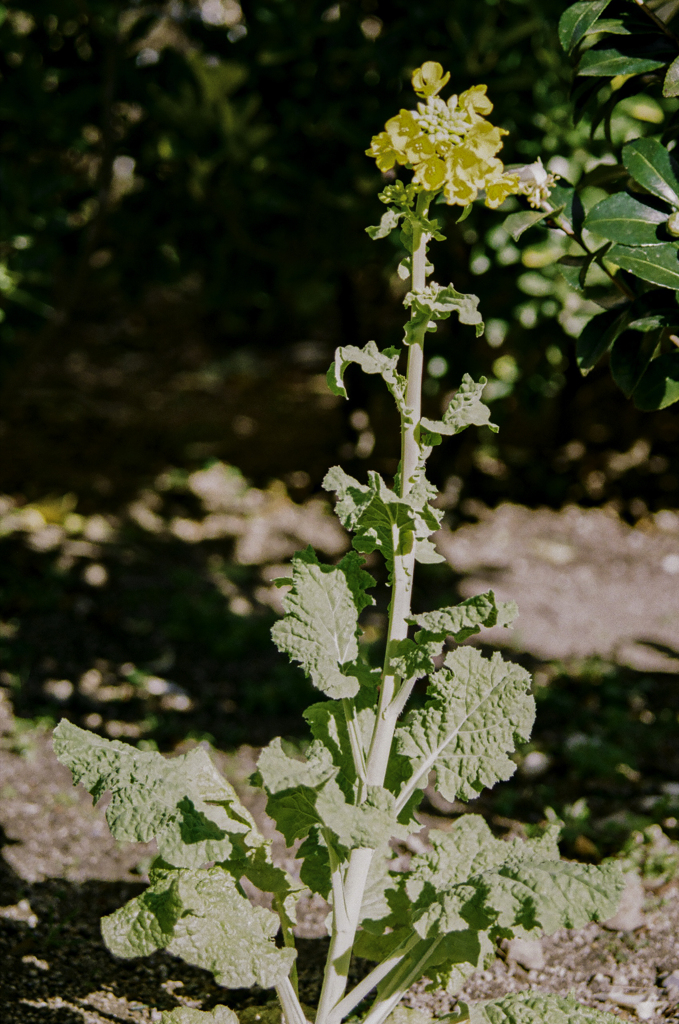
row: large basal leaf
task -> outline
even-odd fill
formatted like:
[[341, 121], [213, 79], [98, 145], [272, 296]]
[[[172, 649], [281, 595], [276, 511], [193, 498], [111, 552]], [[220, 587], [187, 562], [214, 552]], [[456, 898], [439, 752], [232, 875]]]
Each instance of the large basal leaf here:
[[475, 1004], [468, 1008], [469, 1017], [459, 1016], [460, 1021], [468, 1019], [471, 1024], [620, 1024], [620, 1016], [579, 1004], [572, 995], [562, 997], [554, 994], [529, 991], [520, 991], [502, 997], [496, 1000]]
[[[483, 401], [483, 391], [488, 381], [484, 376], [476, 383], [469, 374], [465, 374], [459, 388], [448, 404], [441, 420], [434, 420], [424, 417], [420, 420], [422, 428], [436, 435], [454, 436], [471, 425], [481, 426], [486, 425], [494, 432], [498, 432], [498, 427], [490, 421], [490, 409]], [[431, 440], [436, 441], [436, 437]]]
[[411, 712], [406, 721], [397, 731], [398, 751], [411, 759], [414, 778], [426, 778], [431, 769], [437, 769], [436, 787], [447, 800], [475, 799], [483, 789], [511, 776], [517, 767], [508, 755], [514, 748], [516, 739], [528, 739], [534, 718], [534, 699], [529, 695], [530, 675], [520, 666], [504, 661], [497, 652], [488, 660], [472, 647], [461, 647], [447, 655], [442, 669], [431, 676], [427, 693], [429, 698], [424, 709]]
[[405, 413], [405, 400], [406, 378], [396, 372], [400, 354], [400, 349], [392, 348], [380, 352], [374, 341], [369, 341], [363, 349], [353, 346], [345, 346], [337, 348], [334, 361], [327, 372], [327, 382], [331, 391], [340, 397], [348, 398], [344, 382], [344, 375], [348, 366], [352, 363], [357, 363], [366, 374], [380, 374], [384, 380], [396, 402], [399, 412]]
[[628, 399], [637, 387], [653, 356], [660, 339], [660, 333], [656, 331], [643, 332], [628, 330], [619, 336], [612, 348], [610, 360], [611, 374], [615, 382]]
[[657, 139], [645, 138], [632, 141], [623, 148], [623, 162], [629, 173], [637, 182], [654, 195], [664, 200], [674, 207], [679, 207], [679, 179], [677, 165], [667, 149]]
[[619, 192], [605, 199], [596, 205], [588, 214], [585, 221], [585, 227], [603, 238], [628, 245], [641, 246], [656, 244], [662, 240], [658, 235], [658, 228], [666, 223], [670, 211], [661, 211], [624, 192]]
[[280, 924], [276, 915], [262, 907], [252, 905], [239, 890], [234, 879], [218, 866], [208, 870], [158, 869], [150, 871], [150, 885], [141, 895], [101, 922], [104, 941], [113, 954], [125, 958], [144, 956], [163, 948], [187, 962], [212, 972], [218, 984], [231, 988], [250, 987], [256, 984], [266, 988], [276, 986], [288, 976], [296, 955], [292, 948], [277, 948], [273, 941]]
[[663, 67], [674, 55], [673, 48], [660, 42], [645, 46], [646, 55], [642, 56], [635, 55], [642, 49], [636, 41], [630, 44], [622, 40], [613, 48], [599, 49], [597, 45], [584, 53], [576, 70], [579, 76], [595, 77], [615, 77], [619, 75], [639, 75]]
[[320, 564], [313, 550], [296, 553], [293, 559], [292, 587], [282, 600], [286, 616], [273, 626], [271, 633], [278, 648], [299, 664], [317, 688], [332, 698], [352, 697], [359, 690], [359, 680], [349, 667], [358, 657], [358, 613], [373, 600], [364, 591], [375, 583], [372, 577], [361, 569], [361, 559], [352, 551], [336, 566]]
[[663, 287], [679, 290], [679, 243], [661, 243], [636, 247], [616, 244], [606, 254], [606, 260], [633, 273], [642, 279]]
[[673, 351], [662, 355], [652, 361], [634, 392], [634, 403], [641, 411], [653, 411], [665, 408], [679, 400], [679, 351]]
[[160, 854], [165, 862], [178, 867], [197, 868], [209, 861], [225, 862], [233, 857], [240, 858], [265, 842], [249, 813], [241, 804], [234, 789], [218, 772], [201, 746], [184, 755], [169, 760], [157, 752], [141, 751], [119, 741], [106, 740], [63, 719], [54, 732], [54, 748], [58, 759], [71, 770], [75, 783], [81, 782], [97, 802], [109, 790], [112, 799], [105, 814], [112, 834], [117, 840], [147, 842], [156, 837]]
[[582, 0], [566, 9], [560, 18], [558, 27], [559, 39], [562, 47], [568, 54], [577, 45], [599, 18], [609, 4], [611, 0]]

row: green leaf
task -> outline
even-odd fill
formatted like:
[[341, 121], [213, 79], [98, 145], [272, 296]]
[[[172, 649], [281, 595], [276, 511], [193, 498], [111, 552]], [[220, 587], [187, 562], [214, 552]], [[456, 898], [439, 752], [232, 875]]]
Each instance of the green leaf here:
[[412, 711], [397, 733], [398, 751], [411, 759], [414, 777], [421, 778], [434, 768], [437, 774], [436, 787], [447, 800], [475, 799], [482, 789], [510, 777], [517, 767], [507, 754], [513, 750], [517, 738], [528, 739], [534, 718], [534, 702], [529, 693], [530, 675], [520, 666], [504, 661], [497, 652], [488, 660], [472, 647], [461, 647], [447, 654], [443, 668], [431, 675], [427, 694], [429, 698], [424, 709]]
[[381, 670], [376, 668], [372, 670], [371, 685], [364, 685], [353, 700], [346, 702], [326, 701], [312, 705], [304, 711], [303, 716], [309, 724], [313, 738], [321, 743], [330, 751], [333, 762], [339, 769], [338, 781], [342, 784], [345, 779], [352, 787], [356, 780], [356, 774], [347, 717], [352, 719], [354, 731], [365, 758], [370, 745], [375, 720], [377, 697], [375, 690], [381, 679]]
[[525, 231], [551, 215], [550, 212], [535, 210], [523, 210], [510, 214], [505, 220], [503, 226], [515, 241], [518, 241]]
[[606, 259], [616, 265], [635, 274], [642, 279], [666, 288], [679, 289], [679, 261], [678, 257], [679, 243], [660, 243], [638, 247], [615, 245], [607, 252]]
[[308, 835], [297, 851], [297, 856], [301, 861], [300, 877], [303, 883], [314, 893], [320, 894], [326, 900], [332, 890], [332, 876], [328, 849], [319, 826], [314, 826], [310, 830]]
[[572, 995], [564, 997], [549, 993], [543, 993], [525, 990], [504, 996], [496, 1000], [475, 1004], [469, 1008], [469, 1024], [619, 1024], [620, 1016], [579, 1004]]
[[233, 788], [218, 772], [201, 746], [170, 760], [156, 752], [140, 751], [120, 741], [106, 740], [63, 719], [54, 732], [54, 750], [60, 762], [70, 768], [76, 785], [80, 781], [97, 802], [107, 790], [111, 792], [111, 801], [105, 814], [112, 834], [117, 840], [147, 842], [156, 837], [160, 855], [166, 863], [178, 867], [197, 868], [209, 861], [225, 862], [234, 857], [238, 863], [247, 852], [265, 843], [248, 811], [242, 806]]
[[443, 557], [437, 554], [428, 540], [429, 534], [439, 528], [440, 514], [428, 504], [429, 490], [414, 487], [404, 499], [386, 486], [379, 474], [370, 471], [368, 485], [361, 484], [338, 467], [333, 467], [323, 480], [323, 488], [337, 492], [338, 500], [335, 510], [344, 527], [355, 532], [354, 547], [361, 552], [381, 551], [391, 574], [395, 555], [406, 555], [415, 547], [417, 561], [444, 561]]
[[164, 1011], [161, 1016], [161, 1024], [239, 1024], [239, 1019], [234, 1011], [223, 1005], [218, 1005], [208, 1012], [184, 1006], [176, 1008], [170, 1011]]
[[629, 307], [625, 307], [621, 313], [620, 308], [615, 308], [594, 316], [584, 327], [576, 342], [576, 361], [581, 372], [584, 376], [589, 372], [610, 347], [617, 336], [627, 327], [629, 319]]
[[607, 7], [611, 0], [582, 0], [566, 9], [560, 18], [558, 27], [559, 39], [562, 47], [568, 54], [587, 33]]
[[163, 948], [187, 962], [212, 972], [218, 984], [231, 988], [250, 987], [256, 984], [269, 988], [281, 982], [289, 973], [297, 953], [291, 948], [276, 948], [273, 939], [280, 925], [277, 916], [263, 907], [253, 906], [241, 892], [234, 879], [220, 867], [197, 871], [162, 867], [150, 871], [150, 885], [141, 895], [113, 914], [102, 919], [101, 926], [106, 945], [115, 956], [126, 958], [146, 955]]
[[594, 47], [584, 53], [578, 66], [577, 72], [579, 76], [595, 77], [615, 77], [619, 75], [637, 75], [663, 67], [667, 61], [663, 57], [657, 58], [652, 56], [640, 57], [626, 54], [621, 48], [601, 49]]
[[553, 186], [550, 192], [550, 203], [556, 208], [562, 208], [559, 217], [559, 221], [564, 221], [571, 231], [580, 232], [584, 219], [584, 209], [579, 194], [574, 187], [563, 181]]
[[398, 225], [404, 214], [403, 210], [388, 209], [382, 216], [379, 225], [375, 226], [370, 226], [365, 229], [371, 239], [376, 240], [387, 237]]
[[611, 374], [615, 382], [627, 398], [631, 397], [639, 383], [651, 360], [660, 340], [660, 332], [656, 331], [641, 332], [628, 330], [620, 335], [614, 343], [611, 353], [610, 364]]
[[445, 287], [433, 282], [421, 291], [417, 292], [408, 292], [403, 301], [404, 306], [412, 308], [414, 313], [427, 320], [433, 321], [446, 319], [455, 311], [461, 323], [475, 326], [477, 338], [483, 333], [484, 327], [482, 318], [478, 309], [479, 299], [476, 295], [459, 293], [452, 284]]
[[628, 193], [619, 192], [599, 202], [588, 214], [585, 221], [585, 227], [603, 238], [628, 245], [636, 245], [643, 246], [657, 243], [663, 240], [657, 236], [659, 226], [665, 224], [669, 215], [667, 211], [661, 211], [640, 201]]
[[679, 400], [679, 351], [675, 350], [660, 356], [652, 361], [634, 392], [634, 403], [641, 411], [653, 411], [665, 408]]
[[654, 195], [675, 207], [679, 207], [679, 179], [676, 165], [668, 150], [657, 140], [650, 138], [632, 140], [623, 149], [622, 154], [624, 164], [630, 175], [642, 186]]
[[[451, 635], [456, 643], [461, 643], [473, 635], [479, 633], [482, 627], [491, 627], [497, 624], [499, 609], [492, 591], [465, 600], [457, 605], [413, 616], [408, 619], [408, 623], [422, 627], [415, 635], [415, 642], [420, 643], [427, 643], [431, 641], [442, 641]], [[518, 611], [514, 602], [507, 602], [511, 607], [506, 610], [517, 615]], [[503, 624], [509, 625], [511, 621], [505, 619]]]
[[351, 362], [357, 363], [366, 374], [380, 374], [385, 381], [401, 413], [405, 413], [405, 398], [406, 378], [396, 372], [400, 351], [394, 348], [379, 352], [374, 341], [369, 341], [363, 349], [353, 346], [345, 346], [337, 348], [334, 361], [327, 373], [327, 382], [331, 391], [340, 397], [348, 398], [344, 383], [344, 374]]
[[665, 75], [663, 87], [663, 94], [665, 97], [672, 98], [679, 96], [679, 56], [670, 65]]
[[490, 422], [490, 409], [482, 400], [483, 391], [487, 383], [487, 379], [482, 377], [475, 383], [469, 374], [465, 374], [458, 390], [452, 398], [443, 415], [442, 420], [432, 420], [424, 416], [420, 422], [422, 427], [436, 435], [452, 436], [472, 425], [482, 426], [487, 425], [493, 432], [497, 432], [499, 428], [494, 424]]
[[361, 569], [361, 559], [352, 551], [336, 566], [320, 564], [312, 548], [296, 554], [293, 559], [292, 589], [283, 599], [285, 617], [274, 625], [271, 634], [278, 648], [299, 663], [316, 687], [332, 698], [351, 697], [359, 690], [359, 681], [351, 671], [351, 665], [358, 658], [358, 613], [373, 601], [364, 591], [375, 583], [372, 577]]

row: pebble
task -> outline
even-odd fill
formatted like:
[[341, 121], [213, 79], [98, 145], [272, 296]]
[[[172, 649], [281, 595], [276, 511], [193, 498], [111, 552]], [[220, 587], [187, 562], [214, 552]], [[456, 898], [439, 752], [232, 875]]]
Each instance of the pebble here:
[[631, 872], [626, 875], [626, 886], [621, 898], [618, 910], [615, 915], [603, 923], [604, 927], [610, 930], [628, 932], [637, 930], [645, 924], [646, 920], [643, 908], [645, 898], [645, 894], [642, 882], [637, 874]]
[[540, 940], [530, 940], [522, 938], [516, 938], [508, 941], [506, 949], [508, 959], [512, 960], [527, 970], [541, 970], [545, 965], [545, 956]]

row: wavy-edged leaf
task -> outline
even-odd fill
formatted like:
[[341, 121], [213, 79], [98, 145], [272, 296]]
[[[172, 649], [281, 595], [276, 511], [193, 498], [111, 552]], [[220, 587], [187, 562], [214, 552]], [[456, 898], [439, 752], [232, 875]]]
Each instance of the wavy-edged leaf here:
[[633, 273], [642, 279], [663, 287], [675, 290], [679, 289], [679, 243], [660, 243], [653, 245], [638, 246], [614, 245], [606, 255], [606, 259], [618, 266]]
[[679, 350], [664, 354], [652, 361], [634, 392], [633, 398], [635, 406], [643, 411], [653, 411], [665, 408], [679, 400]]
[[401, 413], [405, 413], [405, 400], [406, 378], [396, 372], [400, 350], [395, 348], [390, 348], [381, 352], [373, 341], [369, 341], [362, 350], [356, 346], [344, 346], [337, 348], [334, 361], [327, 372], [327, 382], [330, 389], [337, 397], [348, 398], [344, 382], [344, 375], [347, 368], [351, 363], [357, 363], [366, 374], [381, 374]]
[[629, 330], [622, 333], [616, 340], [611, 350], [610, 365], [611, 374], [615, 382], [627, 398], [631, 397], [645, 372], [654, 354], [660, 339], [661, 334], [658, 330], [642, 331]]
[[667, 62], [670, 52], [669, 48], [665, 47], [659, 55], [651, 54], [641, 57], [627, 52], [620, 43], [616, 48], [600, 49], [596, 46], [584, 53], [579, 63], [577, 71], [578, 76], [595, 77], [615, 77], [619, 75], [636, 75], [648, 72], [663, 67]]
[[517, 739], [528, 739], [536, 711], [530, 691], [530, 675], [520, 666], [504, 661], [497, 652], [488, 660], [472, 647], [461, 647], [447, 654], [443, 667], [431, 676], [424, 709], [412, 711], [397, 732], [397, 750], [411, 759], [413, 778], [425, 777], [433, 767], [437, 773], [436, 788], [447, 800], [475, 799], [482, 789], [510, 777], [517, 767], [508, 755], [514, 748]]
[[453, 436], [472, 425], [481, 426], [487, 425], [493, 432], [497, 432], [499, 428], [489, 420], [491, 414], [489, 406], [483, 402], [482, 395], [487, 382], [486, 377], [482, 377], [475, 383], [469, 374], [465, 374], [459, 388], [449, 403], [443, 415], [441, 420], [432, 420], [426, 417], [421, 418], [421, 426], [435, 435]]
[[352, 672], [351, 665], [358, 657], [358, 615], [362, 609], [373, 602], [365, 590], [374, 584], [373, 578], [361, 568], [361, 558], [354, 552], [350, 552], [335, 566], [320, 564], [312, 548], [294, 555], [291, 590], [282, 598], [286, 616], [272, 627], [271, 634], [278, 648], [299, 663], [316, 688], [334, 698], [351, 697], [359, 690], [359, 679]]
[[367, 227], [366, 232], [373, 241], [387, 237], [398, 226], [400, 221], [404, 214], [404, 210], [397, 210], [390, 207], [381, 217], [379, 225]]
[[239, 1019], [233, 1010], [223, 1005], [218, 1005], [208, 1012], [185, 1006], [178, 1007], [170, 1011], [164, 1011], [161, 1015], [161, 1024], [239, 1024]]
[[234, 879], [220, 867], [197, 871], [160, 867], [150, 871], [150, 885], [142, 894], [111, 915], [102, 919], [101, 926], [105, 943], [114, 955], [125, 958], [147, 955], [159, 949], [166, 949], [186, 962], [211, 971], [219, 984], [232, 988], [247, 987], [258, 984], [266, 988], [273, 987], [289, 975], [296, 953], [292, 948], [276, 948], [274, 939], [279, 927], [279, 918], [266, 908], [252, 905], [240, 891]]
[[[411, 307], [415, 316], [419, 315], [427, 320], [435, 321], [449, 318], [452, 313], [456, 312], [461, 323], [475, 326], [477, 338], [483, 333], [484, 326], [482, 317], [478, 309], [480, 299], [475, 295], [458, 292], [452, 284], [445, 287], [433, 282], [422, 290], [418, 292], [408, 292], [403, 301], [404, 306]], [[405, 343], [410, 343], [407, 338]]]
[[549, 993], [535, 992], [530, 990], [512, 993], [495, 1000], [475, 1004], [469, 1007], [469, 1024], [619, 1024], [620, 1016], [579, 1004], [572, 994], [564, 997]]
[[179, 757], [168, 759], [156, 752], [138, 750], [120, 741], [104, 739], [63, 719], [54, 732], [54, 748], [58, 759], [71, 770], [75, 783], [81, 782], [97, 802], [107, 790], [111, 792], [111, 801], [105, 813], [112, 834], [117, 840], [147, 842], [156, 837], [160, 855], [166, 863], [179, 867], [196, 868], [209, 861], [222, 862], [237, 858], [265, 843], [248, 811], [242, 806], [233, 787], [221, 776], [202, 747], [198, 747]]
[[673, 98], [679, 96], [679, 56], [669, 65], [664, 79], [663, 90], [664, 97]]
[[622, 152], [623, 163], [631, 176], [641, 185], [654, 195], [675, 207], [679, 207], [679, 170], [668, 150], [658, 140], [650, 138], [641, 138], [626, 144]]
[[611, 0], [581, 0], [566, 9], [561, 16], [558, 27], [559, 40], [563, 49], [569, 53], [588, 32], [599, 18], [609, 4]]
[[659, 227], [665, 224], [670, 212], [659, 210], [624, 192], [619, 192], [599, 202], [588, 214], [585, 220], [585, 227], [603, 238], [626, 245], [641, 246], [656, 244], [663, 239], [657, 235]]
[[415, 545], [415, 556], [418, 561], [439, 562], [445, 560], [435, 550], [428, 537], [440, 524], [440, 513], [429, 506], [430, 488], [414, 486], [406, 497], [402, 498], [388, 488], [379, 474], [370, 471], [368, 485], [362, 485], [340, 467], [333, 467], [324, 477], [323, 488], [337, 492], [338, 500], [335, 510], [344, 526], [355, 533], [353, 544], [358, 551], [367, 552], [378, 550], [382, 553], [391, 574], [395, 555], [407, 555]]
[[415, 642], [420, 643], [427, 643], [431, 641], [442, 641], [451, 635], [457, 644], [480, 632], [482, 627], [491, 627], [497, 624], [500, 616], [503, 625], [509, 626], [518, 613], [518, 607], [514, 601], [497, 603], [493, 591], [467, 599], [454, 606], [412, 616], [408, 619], [408, 623], [420, 626], [420, 631], [415, 634]]

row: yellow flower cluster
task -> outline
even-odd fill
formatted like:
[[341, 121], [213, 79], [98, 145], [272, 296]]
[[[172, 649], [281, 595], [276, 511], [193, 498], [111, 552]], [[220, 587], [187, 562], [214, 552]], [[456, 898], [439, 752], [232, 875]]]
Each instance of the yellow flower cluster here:
[[418, 103], [417, 110], [402, 110], [387, 122], [384, 131], [374, 137], [367, 154], [375, 158], [379, 169], [386, 172], [398, 164], [411, 167], [414, 171], [413, 182], [419, 189], [435, 192], [442, 189], [447, 203], [467, 206], [477, 198], [480, 191], [485, 191], [485, 204], [492, 208], [498, 207], [508, 196], [522, 190], [518, 175], [505, 173], [503, 163], [497, 156], [506, 130], [493, 126], [486, 118], [494, 108], [486, 95], [487, 87], [483, 85], [474, 86], [458, 96], [453, 95], [446, 102], [437, 95], [450, 78], [439, 63], [428, 61], [413, 73], [412, 82], [415, 93], [425, 101]]

